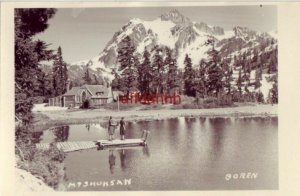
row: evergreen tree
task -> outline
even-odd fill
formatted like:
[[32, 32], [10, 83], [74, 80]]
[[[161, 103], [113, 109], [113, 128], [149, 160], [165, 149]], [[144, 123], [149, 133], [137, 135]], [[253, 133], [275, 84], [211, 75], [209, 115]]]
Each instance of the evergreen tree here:
[[270, 90], [271, 92], [271, 102], [277, 104], [278, 102], [278, 88], [277, 83], [276, 81], [273, 85], [272, 89]]
[[186, 54], [184, 62], [184, 66], [185, 65], [183, 78], [184, 82], [184, 90], [186, 95], [191, 96], [196, 96], [195, 81], [195, 72], [192, 66], [192, 63], [190, 57]]
[[44, 82], [43, 81], [44, 90], [43, 90], [44, 92], [45, 100], [49, 100], [47, 99], [50, 98], [52, 95], [53, 88], [52, 79], [52, 75], [50, 74], [45, 74], [43, 78]]
[[92, 84], [92, 79], [89, 72], [89, 68], [87, 65], [86, 71], [85, 71], [83, 79], [84, 79], [86, 85], [87, 84], [89, 85]]
[[[42, 32], [48, 27], [48, 20], [54, 16], [56, 9], [15, 9], [15, 15], [14, 19], [15, 23], [15, 114], [23, 121], [24, 125], [30, 124], [32, 118], [31, 109], [33, 105], [31, 99], [34, 95], [33, 91], [38, 87], [36, 86], [41, 87], [41, 83], [37, 79], [37, 75], [41, 73], [38, 67], [40, 62], [43, 60], [48, 60], [52, 58], [52, 51], [47, 49], [47, 45], [43, 42], [39, 40], [36, 41], [31, 38], [36, 34]], [[22, 126], [22, 128], [17, 128], [16, 133], [17, 138], [20, 133], [25, 131], [26, 126]]]
[[121, 66], [120, 67], [120, 71], [122, 71], [121, 75], [122, 77], [120, 81], [119, 80], [120, 88], [121, 90], [127, 94], [131, 91], [135, 90], [137, 85], [137, 68], [139, 63], [137, 59], [134, 55], [135, 49], [134, 45], [130, 37], [126, 36], [121, 42], [118, 50], [118, 54], [117, 59]]
[[152, 77], [151, 74], [151, 69], [150, 54], [147, 50], [146, 48], [145, 48], [143, 56], [143, 62], [139, 65], [137, 70], [138, 74], [137, 80], [139, 89], [142, 94], [150, 94], [150, 85]]
[[125, 91], [127, 95], [131, 92], [137, 90], [137, 71], [136, 67], [137, 67], [139, 63], [137, 59], [138, 58], [133, 57], [134, 59], [134, 64], [133, 66], [129, 66], [122, 71], [121, 76], [121, 89], [124, 93]]
[[196, 96], [199, 96], [203, 98], [205, 98], [207, 94], [207, 89], [206, 85], [207, 87], [206, 74], [206, 63], [202, 58], [199, 64], [199, 68], [197, 76], [196, 85], [196, 91], [198, 95]]
[[67, 66], [63, 59], [62, 54], [62, 50], [60, 46], [59, 45], [57, 52], [53, 65], [53, 95], [56, 96], [61, 95], [67, 91], [67, 82], [68, 78], [67, 71]]
[[237, 85], [240, 96], [242, 95], [242, 81], [243, 83], [242, 79], [241, 70], [240, 68], [237, 81]]
[[255, 76], [255, 89], [257, 89], [261, 87], [261, 82], [260, 82], [262, 78], [262, 74], [260, 69], [256, 69]]
[[95, 85], [99, 85], [100, 83], [96, 75], [94, 73], [93, 77], [94, 75], [94, 83]]
[[167, 79], [166, 84], [168, 93], [169, 93], [176, 88], [180, 87], [179, 86], [178, 81], [179, 83], [178, 72], [178, 71], [176, 59], [175, 60], [172, 56], [172, 50], [171, 50], [168, 48], [166, 48], [166, 58], [164, 63], [168, 70]]
[[263, 93], [259, 90], [256, 95], [257, 97], [257, 101], [260, 103], [264, 103], [264, 98]]
[[153, 75], [152, 82], [152, 91], [156, 94], [164, 93], [163, 92], [164, 72], [165, 70], [164, 63], [162, 55], [162, 49], [156, 47], [155, 52], [153, 59], [152, 68], [152, 77]]
[[216, 97], [223, 88], [224, 84], [223, 82], [223, 78], [224, 76], [223, 71], [220, 66], [221, 59], [220, 59], [218, 51], [214, 49], [213, 49], [209, 52], [208, 65], [208, 73], [207, 71], [208, 77], [208, 83], [207, 81], [208, 89], [208, 93], [213, 94], [214, 92]]
[[244, 87], [244, 90], [247, 94], [251, 92], [249, 90], [248, 87], [248, 83], [246, 83]]
[[232, 78], [233, 71], [231, 67], [225, 74], [225, 82], [224, 87], [226, 88], [228, 96], [230, 93], [231, 95], [232, 85], [231, 87], [231, 83], [233, 80], [233, 76]]
[[113, 90], [121, 90], [121, 78], [119, 74], [113, 69], [112, 72], [113, 76], [114, 74], [114, 80], [113, 78], [112, 83], [111, 85]]
[[67, 88], [67, 91], [72, 89], [74, 86], [73, 81], [70, 81], [69, 88], [68, 90]]
[[118, 57], [117, 55], [118, 62], [119, 62], [121, 66], [120, 65], [120, 70], [122, 70], [128, 67], [130, 67], [134, 66], [135, 62], [134, 58], [135, 46], [134, 46], [132, 41], [130, 37], [128, 36], [127, 36], [121, 41], [120, 46], [117, 52], [118, 52]]

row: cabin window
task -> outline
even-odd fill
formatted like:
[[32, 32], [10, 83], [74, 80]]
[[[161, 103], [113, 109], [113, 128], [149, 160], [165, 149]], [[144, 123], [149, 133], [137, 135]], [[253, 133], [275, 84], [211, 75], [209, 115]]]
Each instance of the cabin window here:
[[104, 95], [104, 92], [96, 92], [96, 96], [99, 96]]

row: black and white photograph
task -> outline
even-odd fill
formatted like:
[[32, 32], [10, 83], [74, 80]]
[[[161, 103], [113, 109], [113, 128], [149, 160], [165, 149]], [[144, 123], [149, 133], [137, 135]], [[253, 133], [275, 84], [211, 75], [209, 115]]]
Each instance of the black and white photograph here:
[[14, 143], [16, 179], [19, 191], [191, 191], [242, 190], [279, 190], [278, 106], [279, 102], [278, 79], [278, 36], [277, 5], [225, 5], [173, 6], [168, 6], [62, 7], [50, 7], [14, 8], [14, 98], [15, 134]]

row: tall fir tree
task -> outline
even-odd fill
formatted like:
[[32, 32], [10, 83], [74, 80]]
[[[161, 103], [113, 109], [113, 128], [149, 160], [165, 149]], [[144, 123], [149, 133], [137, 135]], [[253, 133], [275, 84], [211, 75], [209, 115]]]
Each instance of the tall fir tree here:
[[196, 87], [197, 97], [205, 98], [207, 95], [207, 86], [206, 69], [206, 63], [204, 59], [201, 59], [199, 63], [199, 68], [197, 74], [197, 82]]
[[152, 82], [152, 92], [154, 92], [154, 94], [159, 94], [163, 93], [164, 74], [165, 70], [164, 63], [162, 55], [162, 49], [158, 47], [156, 47], [155, 52], [153, 59], [152, 66], [152, 77], [153, 75]]
[[89, 85], [92, 84], [92, 79], [90, 75], [89, 66], [88, 67], [87, 65], [86, 70], [84, 74], [83, 78], [85, 82], [85, 84]]
[[117, 58], [119, 63], [120, 63], [120, 70], [122, 70], [128, 67], [130, 67], [134, 66], [135, 62], [134, 56], [135, 48], [135, 47], [130, 37], [128, 36], [127, 36], [121, 41], [120, 46], [117, 52], [118, 52]]
[[[40, 62], [44, 60], [50, 60], [52, 57], [52, 50], [47, 49], [46, 43], [39, 40], [34, 40], [32, 37], [36, 34], [44, 31], [48, 26], [48, 20], [53, 17], [56, 11], [55, 9], [15, 9], [14, 17], [15, 31], [15, 114], [23, 121], [24, 125], [30, 124], [32, 118], [31, 109], [33, 105], [32, 102], [32, 97], [36, 95], [34, 92], [35, 89], [42, 87], [43, 84], [40, 83], [37, 76], [42, 73], [39, 67]], [[26, 129], [25, 126], [22, 130]]]
[[[18, 9], [20, 8], [14, 10], [15, 37], [14, 41], [15, 45], [14, 50], [15, 48], [15, 114], [22, 122], [21, 126], [16, 126], [15, 134], [16, 138], [16, 145], [18, 145], [19, 141], [29, 143], [32, 141], [28, 138], [30, 136], [29, 132], [33, 117], [31, 110], [33, 106], [33, 97], [45, 93], [45, 86], [47, 81], [42, 81], [45, 76], [39, 67], [41, 61], [51, 60], [53, 57], [53, 51], [48, 49], [48, 45], [44, 42], [39, 40], [33, 39], [33, 36], [46, 30], [48, 26], [48, 20], [53, 17], [56, 11], [55, 9]], [[43, 91], [35, 91], [41, 87]]]
[[274, 104], [274, 103], [277, 104], [278, 102], [278, 86], [276, 81], [273, 85], [271, 91], [270, 89], [271, 95], [271, 103]]
[[261, 85], [262, 73], [260, 69], [256, 69], [255, 74], [255, 89], [257, 89], [261, 87]]
[[224, 75], [220, 65], [221, 60], [219, 56], [219, 52], [213, 48], [208, 54], [209, 55], [208, 60], [208, 72], [207, 70], [208, 78], [207, 84], [208, 88], [208, 93], [212, 94], [211, 95], [215, 94], [215, 96], [218, 96], [218, 93], [222, 90], [224, 86], [223, 79]]
[[184, 86], [185, 94], [189, 96], [196, 96], [195, 81], [195, 72], [192, 66], [191, 58], [186, 54], [184, 62], [185, 67], [184, 68], [184, 76], [183, 74]]
[[131, 90], [132, 91], [136, 90], [137, 83], [136, 78], [137, 80], [137, 67], [139, 63], [137, 59], [134, 55], [135, 51], [135, 47], [133, 43], [133, 42], [129, 36], [126, 36], [121, 42], [118, 50], [118, 54], [117, 58], [119, 63], [120, 63], [120, 71], [122, 71], [121, 76], [121, 81], [119, 81], [120, 87], [120, 91], [121, 89], [124, 93], [129, 94]]
[[150, 85], [152, 78], [151, 71], [151, 67], [150, 54], [146, 48], [144, 49], [143, 58], [143, 62], [139, 65], [137, 70], [138, 74], [137, 80], [138, 84], [139, 91], [143, 94], [150, 94]]
[[231, 82], [233, 81], [233, 77], [232, 76], [233, 72], [232, 68], [230, 68], [226, 71], [225, 76], [225, 82], [224, 87], [226, 88], [226, 92], [229, 96], [230, 95], [232, 91], [232, 87]]
[[113, 90], [121, 90], [121, 78], [120, 76], [114, 68], [112, 71], [113, 76], [114, 74], [114, 79], [112, 81], [111, 85]]
[[236, 81], [237, 86], [240, 96], [242, 95], [242, 81], [243, 83], [242, 78], [241, 69], [240, 69], [238, 74], [237, 83]]
[[179, 80], [178, 73], [177, 62], [175, 58], [173, 57], [172, 52], [174, 51], [170, 50], [172, 49], [166, 48], [166, 58], [164, 63], [167, 68], [168, 72], [167, 73], [167, 79], [166, 84], [168, 93], [170, 93], [172, 91], [174, 92], [175, 89], [179, 87]]
[[56, 96], [61, 95], [67, 91], [67, 82], [68, 78], [67, 69], [67, 65], [64, 61], [62, 55], [62, 50], [60, 46], [59, 45], [57, 52], [53, 65], [53, 95]]
[[132, 57], [134, 58], [134, 64], [133, 66], [129, 66], [123, 70], [122, 69], [121, 78], [121, 90], [127, 94], [128, 95], [129, 93], [137, 90], [137, 68], [139, 64], [138, 60], [136, 57]]

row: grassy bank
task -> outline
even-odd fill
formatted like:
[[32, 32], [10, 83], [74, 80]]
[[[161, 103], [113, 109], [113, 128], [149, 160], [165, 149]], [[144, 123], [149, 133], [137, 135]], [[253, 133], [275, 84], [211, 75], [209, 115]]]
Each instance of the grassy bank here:
[[86, 110], [76, 109], [68, 110], [50, 111], [46, 111], [34, 112], [34, 131], [39, 131], [44, 130], [50, 127], [72, 124], [95, 123], [105, 124], [108, 120], [109, 116], [111, 116], [118, 121], [122, 117], [124, 117], [126, 121], [133, 121], [148, 120], [163, 119], [181, 117], [259, 117], [264, 117], [277, 116], [277, 105], [252, 105], [242, 105], [235, 107], [222, 108], [202, 109], [169, 109], [165, 107], [164, 109], [152, 109], [146, 110], [143, 108], [135, 108], [135, 110], [119, 110], [121, 111], [106, 109], [90, 109]]

